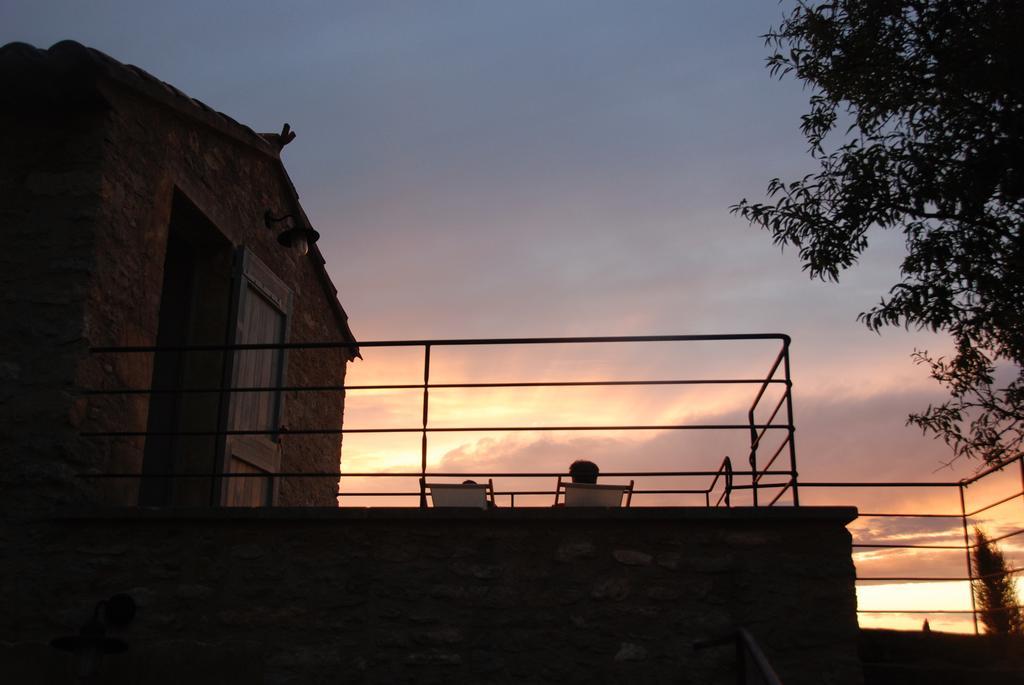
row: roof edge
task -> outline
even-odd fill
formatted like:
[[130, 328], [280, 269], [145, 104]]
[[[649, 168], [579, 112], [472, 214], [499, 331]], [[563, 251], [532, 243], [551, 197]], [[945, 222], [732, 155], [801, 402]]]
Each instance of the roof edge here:
[[[88, 102], [92, 104], [109, 103], [100, 83], [105, 81], [149, 99], [240, 143], [268, 157], [281, 177], [299, 214], [307, 225], [311, 225], [299, 202], [298, 193], [288, 174], [279, 154], [284, 145], [286, 129], [281, 134], [261, 134], [136, 66], [123, 63], [100, 51], [72, 40], [62, 40], [44, 50], [23, 42], [12, 42], [0, 47], [0, 102], [24, 105], [27, 96], [50, 102], [57, 101]], [[346, 340], [354, 343], [348, 359], [360, 357], [356, 339], [349, 326], [347, 314], [337, 297], [337, 290], [326, 270], [324, 257], [315, 243], [310, 254], [319, 280]]]

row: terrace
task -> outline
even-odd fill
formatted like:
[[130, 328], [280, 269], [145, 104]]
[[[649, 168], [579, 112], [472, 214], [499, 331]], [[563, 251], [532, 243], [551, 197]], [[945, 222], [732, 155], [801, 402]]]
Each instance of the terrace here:
[[[216, 397], [208, 424], [156, 433], [142, 425], [82, 433], [85, 438], [102, 441], [205, 440], [215, 465], [224, 441], [232, 436], [269, 438], [282, 453], [323, 435], [345, 435], [339, 471], [250, 471], [92, 472], [78, 474], [84, 480], [140, 483], [147, 480], [186, 483], [212, 504], [223, 503], [221, 481], [266, 481], [270, 492], [280, 492], [283, 483], [337, 482], [337, 504], [343, 509], [371, 507], [366, 516], [395, 516], [394, 508], [429, 508], [429, 483], [491, 482], [499, 511], [482, 512], [483, 517], [516, 517], [507, 510], [533, 509], [528, 518], [581, 515], [552, 509], [557, 481], [572, 458], [599, 455], [602, 483], [635, 482], [628, 512], [604, 512], [602, 516], [642, 517], [686, 507], [688, 517], [711, 516], [711, 509], [734, 509], [755, 520], [769, 509], [860, 503], [858, 519], [851, 524], [861, 626], [917, 628], [926, 616], [935, 628], [979, 633], [979, 615], [969, 586], [976, 580], [970, 560], [972, 525], [996, 526], [995, 541], [1014, 543], [1022, 532], [1013, 510], [1024, 501], [1024, 462], [1019, 458], [961, 480], [900, 482], [799, 480], [789, 337], [781, 334], [743, 334], [558, 338], [428, 340], [360, 342], [366, 361], [356, 365], [345, 385], [277, 382], [235, 386], [224, 373], [219, 386], [90, 388], [84, 393], [97, 400], [173, 396], [181, 402]], [[225, 415], [233, 396], [261, 397], [276, 408], [300, 394], [340, 394], [346, 398], [346, 421], [337, 425], [230, 425]], [[93, 357], [145, 357], [157, 354], [206, 355], [249, 355], [269, 360], [351, 347], [351, 342], [319, 342], [222, 346], [96, 348]], [[1023, 570], [1015, 547], [1009, 549], [1013, 575]], [[914, 495], [925, 492], [938, 496], [924, 499]]]

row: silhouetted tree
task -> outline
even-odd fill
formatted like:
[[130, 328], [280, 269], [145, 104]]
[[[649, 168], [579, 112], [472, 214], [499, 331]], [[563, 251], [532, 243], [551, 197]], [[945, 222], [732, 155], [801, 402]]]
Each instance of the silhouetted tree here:
[[994, 543], [990, 542], [982, 530], [975, 526], [974, 532], [976, 545], [971, 554], [976, 579], [973, 584], [973, 590], [981, 621], [988, 633], [1024, 635], [1024, 617], [1017, 599], [1013, 580], [1003, 554]]
[[[950, 400], [909, 417], [908, 421], [945, 440], [955, 454], [1000, 463], [1019, 455], [1024, 445], [1024, 50], [1024, 3], [1019, 0], [915, 0], [802, 2], [763, 38], [774, 53], [766, 60], [772, 76], [793, 75], [810, 90], [810, 111], [802, 116], [801, 129], [819, 171], [788, 183], [777, 178], [768, 183], [768, 203], [739, 202], [730, 210], [771, 233], [776, 244], [796, 248], [805, 269], [815, 278], [838, 280], [840, 272], [854, 265], [867, 246], [869, 229], [900, 229], [907, 245], [899, 280], [876, 306], [858, 317], [873, 330], [896, 324], [950, 333], [956, 350], [950, 359], [916, 350], [914, 356], [950, 394]], [[1012, 374], [1005, 383], [994, 380], [998, 364]]]

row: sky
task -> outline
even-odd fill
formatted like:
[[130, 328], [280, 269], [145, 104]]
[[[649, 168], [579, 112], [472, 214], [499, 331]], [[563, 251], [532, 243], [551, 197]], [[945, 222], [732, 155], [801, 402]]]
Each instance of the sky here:
[[[795, 82], [770, 79], [761, 37], [789, 6], [765, 0], [732, 1], [394, 2], [55, 2], [7, 0], [0, 6], [0, 43], [18, 40], [45, 47], [69, 37], [144, 69], [258, 131], [276, 132], [287, 121], [299, 135], [282, 153], [359, 340], [779, 332], [792, 336], [795, 423], [802, 481], [952, 481], [974, 472], [977, 463], [941, 467], [951, 457], [944, 445], [905, 425], [906, 415], [942, 398], [942, 392], [909, 357], [913, 349], [947, 350], [945, 337], [893, 328], [877, 335], [855, 321], [896, 283], [903, 246], [900, 234], [875, 233], [867, 254], [836, 284], [810, 280], [796, 258], [727, 210], [741, 198], [761, 199], [771, 177], [792, 178], [814, 170], [797, 127], [810, 93]], [[657, 345], [647, 346], [438, 350], [431, 370], [434, 382], [576, 380], [764, 375], [778, 350], [771, 345]], [[743, 436], [620, 431], [596, 433], [439, 434], [431, 437], [430, 465], [435, 471], [556, 471], [583, 455], [601, 463], [603, 471], [714, 468], [727, 453], [744, 462]], [[713, 423], [743, 419], [751, 398], [750, 386], [701, 388], [434, 392], [430, 412], [437, 425], [570, 425], [574, 423]], [[343, 471], [419, 469], [419, 438], [349, 436], [343, 451]], [[345, 427], [419, 425], [419, 393], [349, 392]], [[955, 510], [948, 492], [803, 491], [805, 503], [857, 503], [866, 511]], [[349, 383], [416, 383], [422, 377], [420, 352], [367, 349], [350, 369]], [[861, 518], [854, 526], [859, 534], [883, 534], [911, 540], [956, 538], [958, 522]], [[888, 576], [921, 554], [865, 552], [857, 554], [858, 569]], [[861, 605], [912, 600], [906, 585], [861, 589]], [[969, 605], [964, 583], [945, 589], [941, 601], [956, 609]], [[951, 575], [964, 573], [962, 558], [947, 555], [932, 566]], [[994, 528], [1020, 518], [1019, 506], [992, 514]], [[919, 626], [921, 616], [886, 617], [887, 625]], [[350, 478], [348, 488], [376, 487], [380, 482]]]

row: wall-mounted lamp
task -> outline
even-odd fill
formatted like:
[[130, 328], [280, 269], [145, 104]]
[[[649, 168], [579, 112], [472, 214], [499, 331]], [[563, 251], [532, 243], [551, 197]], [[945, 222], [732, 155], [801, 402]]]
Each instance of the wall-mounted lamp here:
[[122, 627], [133, 621], [136, 611], [136, 605], [131, 596], [124, 594], [117, 594], [96, 604], [92, 617], [82, 627], [77, 635], [62, 636], [52, 640], [50, 645], [58, 650], [72, 652], [76, 658], [76, 668], [79, 682], [90, 682], [97, 673], [104, 655], [122, 653], [128, 650], [128, 644], [123, 640], [106, 636], [107, 626]]
[[280, 217], [274, 217], [269, 209], [264, 214], [265, 225], [269, 229], [273, 229], [273, 224], [291, 219], [293, 224], [277, 235], [277, 239], [280, 244], [286, 247], [294, 248], [300, 255], [305, 256], [308, 252], [310, 244], [318, 241], [320, 236], [316, 230], [309, 226], [294, 226], [295, 218], [292, 214], [287, 214]]

